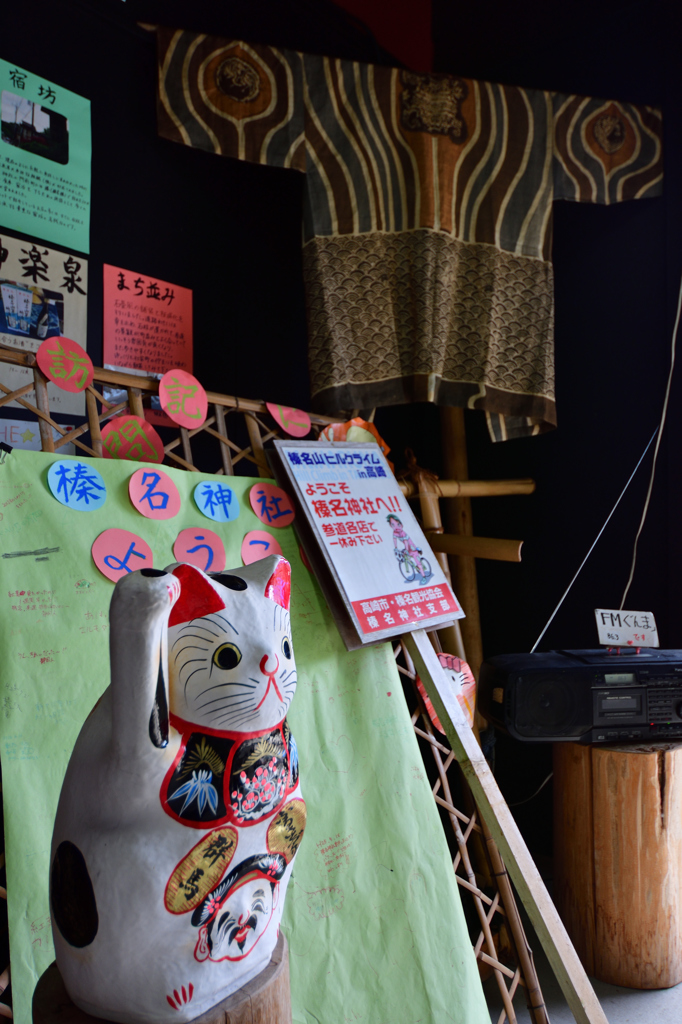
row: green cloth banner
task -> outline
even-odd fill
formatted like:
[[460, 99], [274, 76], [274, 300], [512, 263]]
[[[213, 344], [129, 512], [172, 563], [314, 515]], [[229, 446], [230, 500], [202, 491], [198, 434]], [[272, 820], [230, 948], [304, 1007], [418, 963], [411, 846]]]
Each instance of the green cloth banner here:
[[[320, 589], [300, 559], [295, 531], [289, 527], [272, 531], [293, 568], [292, 628], [300, 682], [288, 719], [299, 747], [303, 793], [308, 807], [308, 825], [289, 887], [283, 927], [290, 946], [294, 1024], [414, 1024], [488, 1024], [489, 1018], [462, 911], [449, 853], [423, 766], [389, 644], [346, 653]], [[56, 502], [47, 487], [47, 470], [61, 456], [14, 450], [0, 467], [0, 546], [2, 578], [0, 629], [4, 663], [1, 686], [0, 727], [14, 1014], [16, 1024], [30, 1024], [34, 983], [54, 959], [48, 897], [49, 852], [54, 815], [69, 755], [84, 719], [109, 682], [108, 609], [114, 585], [99, 573], [89, 553], [94, 539], [105, 529], [116, 526], [136, 533], [151, 546], [157, 568], [173, 563], [173, 542], [181, 529], [207, 524], [192, 501], [191, 490], [202, 480], [226, 483], [225, 478], [165, 469], [179, 490], [183, 505], [175, 518], [163, 521], [147, 519], [134, 510], [128, 495], [128, 480], [139, 465], [99, 459], [95, 464], [107, 486], [107, 498], [101, 509], [80, 512]], [[263, 528], [248, 503], [249, 488], [259, 481], [237, 476], [228, 480], [242, 506], [237, 521], [209, 524], [224, 540], [228, 568], [240, 565], [240, 545], [247, 530]], [[161, 943], [153, 955], [164, 956]]]

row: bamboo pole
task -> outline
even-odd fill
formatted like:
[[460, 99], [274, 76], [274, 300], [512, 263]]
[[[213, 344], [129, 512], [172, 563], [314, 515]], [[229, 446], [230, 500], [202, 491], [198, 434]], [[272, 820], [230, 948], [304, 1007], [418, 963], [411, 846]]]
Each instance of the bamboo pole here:
[[[521, 548], [524, 541], [469, 536], [426, 531], [427, 540], [435, 552], [447, 553], [452, 555], [515, 562], [521, 562]], [[462, 598], [462, 605], [468, 616], [470, 607], [474, 604], [466, 605]], [[461, 595], [456, 591], [461, 600]]]
[[245, 419], [252, 451], [255, 460], [261, 477], [272, 478], [272, 474], [267, 464], [260, 432], [259, 427], [254, 415], [247, 413]]
[[214, 404], [215, 419], [220, 436], [220, 448], [224, 474], [227, 475], [234, 475], [230, 446], [227, 442], [228, 440], [224, 408], [218, 404]]
[[191, 466], [194, 467], [194, 463], [191, 448], [189, 430], [185, 427], [180, 427], [180, 435], [182, 444], [184, 460]]
[[[449, 533], [470, 538], [473, 533], [473, 527], [470, 496], [489, 496], [491, 492], [482, 487], [472, 488], [471, 484], [522, 484], [535, 486], [533, 481], [468, 481], [468, 465], [464, 416], [464, 409], [444, 406], [440, 412], [444, 473], [456, 478], [457, 487], [452, 489], [440, 488], [448, 499], [445, 504], [445, 517]], [[467, 615], [462, 625], [463, 638], [471, 659], [470, 664], [474, 676], [477, 680], [483, 659], [482, 639], [476, 569], [473, 553], [461, 551], [451, 558], [451, 562], [455, 591]], [[485, 727], [484, 721], [477, 711], [479, 730]], [[461, 485], [469, 483], [468, 493], [464, 493]], [[496, 490], [495, 494], [520, 492]]]
[[[428, 537], [428, 531], [442, 531], [442, 524], [437, 494], [432, 483], [421, 478], [419, 496], [423, 527]], [[466, 661], [466, 655], [458, 619], [451, 625], [437, 631], [443, 648], [448, 652], [454, 654], [462, 660]], [[436, 557], [448, 581], [451, 582], [451, 576], [447, 556], [442, 553], [436, 552]]]
[[96, 392], [89, 387], [86, 391], [86, 403], [88, 422], [91, 438], [92, 447], [97, 457], [102, 457], [103, 455], [101, 432], [99, 419], [99, 415], [97, 407]]
[[[36, 405], [39, 411], [46, 417], [50, 417], [49, 401], [47, 387], [47, 379], [36, 364], [33, 368], [36, 401]], [[39, 424], [42, 451], [47, 452], [55, 452], [52, 428], [49, 422], [40, 417]]]
[[[444, 498], [463, 498], [529, 494], [533, 493], [535, 489], [535, 481], [529, 478], [505, 480], [471, 480], [458, 478], [452, 479], [438, 480], [437, 487], [440, 496]], [[418, 490], [411, 480], [402, 480], [399, 485], [405, 497], [410, 498], [417, 495]], [[449, 473], [453, 472], [448, 468]]]
[[141, 389], [138, 387], [128, 387], [127, 389], [129, 409], [132, 414], [144, 420], [144, 411], [141, 394]]

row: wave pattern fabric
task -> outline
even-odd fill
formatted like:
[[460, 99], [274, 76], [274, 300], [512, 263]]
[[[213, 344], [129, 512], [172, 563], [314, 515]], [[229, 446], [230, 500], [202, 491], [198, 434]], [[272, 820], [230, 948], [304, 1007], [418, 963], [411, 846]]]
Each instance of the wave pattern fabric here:
[[327, 412], [424, 400], [485, 410], [494, 440], [543, 432], [556, 424], [553, 366], [552, 200], [556, 199], [604, 203], [656, 196], [662, 191], [661, 116], [655, 108], [506, 86], [447, 75], [418, 73], [171, 30], [159, 30], [159, 133], [166, 138], [225, 156], [299, 171], [306, 175], [303, 236], [311, 382], [314, 406]]

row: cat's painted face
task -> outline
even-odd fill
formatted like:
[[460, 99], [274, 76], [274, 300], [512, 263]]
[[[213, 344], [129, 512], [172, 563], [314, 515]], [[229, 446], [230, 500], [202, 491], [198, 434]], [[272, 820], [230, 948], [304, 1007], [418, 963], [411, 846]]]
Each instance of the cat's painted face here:
[[169, 619], [168, 642], [170, 709], [176, 718], [219, 732], [254, 732], [278, 725], [285, 716], [295, 692], [297, 677], [291, 638], [289, 609], [290, 565], [280, 556], [272, 556], [247, 566], [210, 576], [191, 566], [178, 564], [167, 569], [180, 579], [181, 593]]

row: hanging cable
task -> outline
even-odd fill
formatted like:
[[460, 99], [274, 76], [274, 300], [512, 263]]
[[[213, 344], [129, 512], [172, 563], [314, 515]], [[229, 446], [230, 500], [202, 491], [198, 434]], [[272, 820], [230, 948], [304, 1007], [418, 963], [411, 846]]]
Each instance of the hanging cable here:
[[657, 441], [654, 453], [649, 483], [641, 518], [634, 542], [632, 561], [629, 577], [623, 593], [620, 605], [620, 611], [624, 608], [625, 601], [634, 577], [637, 557], [638, 544], [648, 512], [654, 481], [660, 445], [667, 414], [673, 374], [675, 363], [677, 337], [682, 309], [682, 280], [680, 286], [676, 315], [673, 331], [671, 349], [671, 361]]
[[590, 548], [547, 622], [544, 628], [531, 649], [530, 653], [534, 653], [539, 644], [567, 596], [603, 533], [621, 501], [655, 438], [659, 430], [658, 426], [646, 446], [626, 484]]

